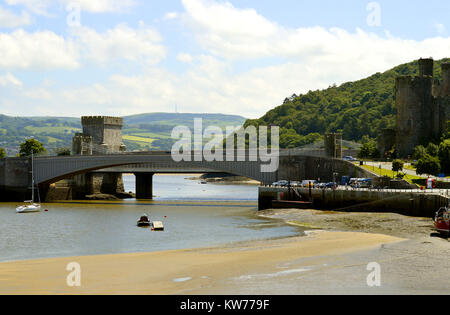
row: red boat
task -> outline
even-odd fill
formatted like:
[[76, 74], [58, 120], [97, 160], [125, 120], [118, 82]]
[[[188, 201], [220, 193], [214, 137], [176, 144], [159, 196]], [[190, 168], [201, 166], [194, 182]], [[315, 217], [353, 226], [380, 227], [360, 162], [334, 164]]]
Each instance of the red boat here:
[[446, 207], [442, 207], [437, 211], [435, 215], [434, 222], [435, 228], [437, 232], [446, 237], [448, 237], [450, 233], [450, 209]]

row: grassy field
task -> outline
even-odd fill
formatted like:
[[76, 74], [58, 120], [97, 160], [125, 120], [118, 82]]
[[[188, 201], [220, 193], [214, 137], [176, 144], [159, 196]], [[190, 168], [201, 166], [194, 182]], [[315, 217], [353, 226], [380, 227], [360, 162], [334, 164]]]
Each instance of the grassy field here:
[[25, 131], [26, 130], [33, 134], [40, 134], [44, 133], [51, 134], [49, 133], [60, 134], [69, 134], [79, 132], [81, 132], [81, 128], [76, 128], [68, 126], [62, 126], [64, 125], [58, 126], [52, 126], [48, 124], [46, 126], [38, 127], [33, 126], [29, 126], [25, 127]]
[[142, 137], [130, 135], [125, 135], [124, 134], [123, 139], [131, 141], [140, 142], [147, 143], [145, 144], [150, 144], [154, 142], [156, 140], [152, 138], [150, 138]]
[[[387, 176], [393, 178], [397, 175], [397, 173], [391, 170], [385, 169], [384, 168], [380, 169], [378, 167], [374, 166], [363, 165], [362, 167], [378, 175], [383, 176]], [[404, 179], [410, 183], [415, 184], [418, 180], [422, 180], [425, 178], [423, 177], [406, 174], [404, 178]]]
[[168, 139], [172, 138], [170, 133], [162, 133], [146, 132], [142, 132], [134, 133], [136, 132], [130, 133], [126, 132], [124, 133], [128, 136], [135, 136], [141, 138], [149, 138], [154, 139], [156, 138], [165, 139], [163, 138]]

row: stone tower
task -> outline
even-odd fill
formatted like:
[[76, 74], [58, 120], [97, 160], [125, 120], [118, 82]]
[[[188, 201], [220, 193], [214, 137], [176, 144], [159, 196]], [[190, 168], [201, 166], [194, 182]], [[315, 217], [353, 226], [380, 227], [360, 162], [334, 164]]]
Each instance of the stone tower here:
[[[86, 116], [81, 118], [83, 133], [78, 133], [73, 137], [72, 144], [72, 155], [99, 155], [120, 153], [126, 151], [126, 147], [122, 141], [122, 134], [123, 118], [117, 117], [95, 116]], [[88, 174], [76, 175], [73, 179], [73, 194], [75, 199], [83, 199], [86, 195], [99, 194], [105, 194], [118, 195], [123, 194], [124, 190], [122, 174], [108, 173], [86, 173]]]
[[435, 84], [434, 76], [434, 63], [433, 59], [419, 59], [419, 76], [414, 77], [408, 76], [401, 76], [396, 79], [395, 87], [396, 93], [395, 93], [397, 113], [396, 122], [396, 143], [397, 155], [400, 157], [407, 157], [411, 155], [417, 145], [427, 145], [432, 141], [438, 141], [444, 131], [444, 127], [448, 118], [448, 76], [448, 64], [443, 65], [444, 78], [443, 82]]
[[343, 138], [341, 133], [326, 133], [324, 139], [326, 155], [328, 157], [341, 159], [342, 157], [342, 142]]
[[[126, 151], [126, 148], [122, 141], [122, 134], [123, 118], [117, 117], [93, 116], [86, 116], [81, 118], [83, 132], [82, 136], [92, 138], [92, 148], [91, 150], [93, 155], [118, 153]], [[75, 155], [79, 153], [74, 150]]]

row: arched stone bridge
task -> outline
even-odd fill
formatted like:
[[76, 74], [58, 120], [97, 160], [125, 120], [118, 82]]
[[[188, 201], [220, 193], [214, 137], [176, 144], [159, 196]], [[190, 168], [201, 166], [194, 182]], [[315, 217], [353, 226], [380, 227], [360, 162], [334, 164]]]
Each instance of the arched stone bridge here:
[[[135, 173], [140, 184], [151, 189], [151, 176], [155, 173], [228, 173], [247, 177], [268, 184], [281, 179], [295, 180], [320, 178], [324, 180], [331, 180], [334, 172], [340, 175], [350, 175], [359, 176], [363, 171], [351, 163], [339, 160], [321, 157], [305, 156], [303, 152], [299, 152], [287, 150], [280, 150], [280, 165], [277, 171], [270, 173], [261, 172], [261, 166], [269, 162], [250, 161], [248, 154], [246, 160], [242, 162], [215, 161], [211, 162], [206, 161], [178, 162], [173, 161], [170, 152], [153, 152], [87, 156], [36, 157], [34, 161], [34, 175], [35, 183], [44, 186], [75, 175], [101, 170], [102, 172]], [[23, 200], [23, 195], [28, 193], [31, 186], [31, 160], [27, 158], [0, 159], [0, 200]], [[361, 174], [369, 178], [369, 174]]]

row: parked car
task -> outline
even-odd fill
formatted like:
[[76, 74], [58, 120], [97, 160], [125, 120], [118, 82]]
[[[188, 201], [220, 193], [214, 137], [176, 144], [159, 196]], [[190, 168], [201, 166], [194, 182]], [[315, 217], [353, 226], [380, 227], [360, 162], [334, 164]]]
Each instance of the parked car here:
[[286, 180], [279, 180], [281, 181], [274, 182], [272, 185], [272, 186], [285, 187], [289, 185], [289, 182]]
[[344, 156], [342, 159], [342, 160], [347, 161], [357, 161], [357, 159], [352, 156]]
[[337, 188], [338, 184], [335, 182], [330, 182], [326, 184], [325, 187], [328, 188]]

